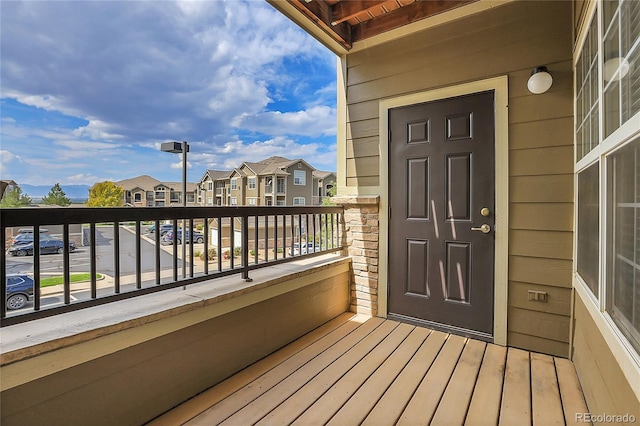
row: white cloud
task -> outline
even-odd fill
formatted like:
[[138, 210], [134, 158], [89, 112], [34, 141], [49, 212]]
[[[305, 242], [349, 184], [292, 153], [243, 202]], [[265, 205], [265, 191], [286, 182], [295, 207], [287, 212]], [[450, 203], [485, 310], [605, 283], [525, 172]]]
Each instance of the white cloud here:
[[[26, 121], [18, 114], [8, 117], [3, 104], [2, 146], [16, 157], [25, 159], [24, 167], [5, 170], [21, 177], [58, 181], [67, 176], [103, 180], [107, 176], [119, 179], [146, 173], [164, 180], [168, 170], [181, 167], [181, 163], [159, 150], [160, 142], [170, 140], [188, 140], [192, 147], [188, 167], [198, 173], [211, 165], [238, 165], [243, 161], [255, 161], [273, 155], [304, 158], [333, 156], [330, 161], [335, 162], [334, 142], [308, 142], [308, 138], [327, 140], [335, 133], [335, 57], [265, 1], [98, 2], [2, 2], [2, 25], [0, 29], [3, 75], [0, 84], [0, 97], [42, 109], [32, 121]], [[52, 122], [45, 111], [67, 114], [74, 119]]]
[[101, 179], [94, 175], [90, 174], [85, 174], [81, 173], [76, 175], [66, 177], [60, 184], [65, 184], [92, 185], [98, 181], [110, 180], [112, 179]]
[[336, 134], [336, 110], [327, 106], [314, 106], [306, 110], [291, 112], [270, 111], [244, 116], [235, 121], [236, 126], [259, 132], [266, 134], [278, 134], [299, 135], [315, 137], [326, 135]]
[[10, 151], [6, 150], [0, 150], [0, 162], [3, 163], [7, 163], [11, 162], [14, 158], [16, 158]]

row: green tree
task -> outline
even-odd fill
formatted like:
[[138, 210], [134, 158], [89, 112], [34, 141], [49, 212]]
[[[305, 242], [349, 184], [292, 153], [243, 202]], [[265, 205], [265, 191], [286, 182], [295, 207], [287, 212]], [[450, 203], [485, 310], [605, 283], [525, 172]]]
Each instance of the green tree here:
[[330, 197], [332, 197], [336, 195], [337, 187], [335, 184], [327, 191], [327, 195], [322, 200], [322, 204], [326, 206], [331, 206], [336, 204], [332, 203]]
[[27, 207], [31, 205], [32, 201], [28, 195], [23, 193], [21, 188], [17, 184], [11, 189], [6, 191], [5, 195], [0, 202], [0, 207], [4, 208]]
[[65, 193], [62, 189], [59, 183], [56, 183], [51, 189], [47, 196], [43, 197], [43, 203], [49, 205], [56, 205], [65, 207], [71, 204], [71, 200], [67, 197]]
[[103, 182], [99, 182], [93, 185], [89, 190], [89, 197], [86, 205], [90, 207], [115, 207], [123, 205], [123, 198], [124, 190], [113, 182], [109, 181], [105, 181]]

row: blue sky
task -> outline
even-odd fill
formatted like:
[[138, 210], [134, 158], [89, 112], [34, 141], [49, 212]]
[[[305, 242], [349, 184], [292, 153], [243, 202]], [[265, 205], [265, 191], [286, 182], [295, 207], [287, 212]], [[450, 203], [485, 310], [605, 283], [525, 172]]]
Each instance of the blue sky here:
[[0, 177], [29, 185], [88, 184], [106, 180], [119, 180], [146, 174], [164, 181], [181, 181], [181, 156], [159, 152], [160, 142], [186, 140], [191, 144], [188, 159], [189, 181], [197, 181], [207, 169], [230, 169], [246, 161], [256, 161], [274, 155], [305, 159], [319, 170], [336, 169], [336, 57], [263, 0], [241, 1], [4, 1], [0, 2], [0, 112]]

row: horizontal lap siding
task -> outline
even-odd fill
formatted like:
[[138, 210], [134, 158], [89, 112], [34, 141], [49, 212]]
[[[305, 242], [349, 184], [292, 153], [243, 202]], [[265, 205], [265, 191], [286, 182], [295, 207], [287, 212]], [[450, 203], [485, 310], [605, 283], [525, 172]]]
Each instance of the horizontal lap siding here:
[[587, 310], [584, 303], [593, 303], [589, 301], [584, 301], [577, 295], [575, 305], [575, 327], [573, 343], [574, 347], [573, 359], [585, 396], [589, 410], [592, 414], [631, 415], [640, 420], [640, 404], [631, 387], [639, 384], [629, 382], [621, 369], [618, 361]]
[[[349, 275], [338, 266], [331, 266], [331, 273], [325, 279], [308, 274], [308, 285], [207, 320], [208, 307], [202, 308], [203, 322], [177, 329], [155, 338], [4, 391], [0, 396], [1, 425], [57, 425], [80, 424], [103, 425], [136, 425], [143, 424], [257, 361], [335, 317], [347, 311], [349, 299], [348, 289]], [[66, 356], [82, 358], [92, 351], [91, 345], [107, 345], [110, 338], [65, 348]], [[137, 329], [128, 329], [121, 332], [123, 339], [135, 340], [132, 335], [145, 332]], [[170, 319], [179, 325], [182, 320], [179, 315]], [[145, 324], [141, 329], [154, 325]]]
[[[345, 165], [347, 186], [379, 186], [380, 143], [386, 143], [386, 137], [379, 134], [379, 100], [502, 75], [509, 76], [509, 206], [510, 214], [508, 344], [530, 350], [568, 356], [573, 230], [573, 184], [572, 27], [571, 2], [515, 2], [395, 41], [347, 55], [347, 136]], [[544, 95], [531, 95], [526, 88], [531, 68], [547, 64], [554, 78], [553, 87]], [[528, 301], [528, 290], [547, 292], [548, 303]]]

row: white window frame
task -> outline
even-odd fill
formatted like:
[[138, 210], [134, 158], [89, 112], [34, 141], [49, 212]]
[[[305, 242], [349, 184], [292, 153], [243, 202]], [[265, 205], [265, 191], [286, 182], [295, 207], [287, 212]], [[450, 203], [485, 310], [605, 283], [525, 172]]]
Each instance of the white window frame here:
[[208, 190], [211, 191], [213, 190], [213, 183], [214, 182], [210, 181], [208, 183]]
[[237, 178], [232, 178], [231, 181], [230, 186], [231, 184], [231, 190], [236, 190], [238, 189]]
[[230, 205], [234, 206], [237, 205], [237, 197], [231, 197], [230, 200]]
[[[640, 383], [640, 355], [623, 334], [607, 311], [608, 294], [607, 283], [611, 273], [607, 270], [607, 255], [611, 247], [607, 245], [610, 240], [608, 223], [611, 221], [608, 209], [611, 194], [606, 193], [610, 174], [608, 168], [609, 157], [622, 147], [640, 137], [640, 130], [637, 125], [640, 120], [640, 111], [605, 138], [604, 122], [605, 118], [604, 85], [600, 76], [598, 80], [599, 124], [599, 142], [588, 154], [578, 160], [576, 143], [574, 143], [575, 164], [574, 169], [574, 194], [578, 195], [578, 174], [595, 163], [599, 163], [600, 177], [600, 220], [600, 240], [598, 297], [597, 299], [577, 272], [576, 261], [573, 266], [573, 286], [614, 356], [629, 383]], [[574, 56], [574, 70], [579, 56], [584, 46], [591, 19], [597, 19], [598, 59], [598, 75], [602, 76], [603, 62], [603, 23], [602, 0], [585, 3], [588, 8], [585, 18], [585, 24], [580, 30]], [[574, 259], [577, 259], [577, 236], [578, 202], [576, 198], [574, 205], [574, 221], [576, 232], [574, 232]], [[577, 88], [576, 73], [574, 72], [574, 107], [575, 107]], [[633, 389], [639, 397], [638, 389]], [[640, 49], [636, 42], [636, 49]], [[574, 121], [574, 131], [576, 126]]]
[[248, 197], [247, 200], [247, 204], [250, 206], [256, 206], [257, 204], [257, 198], [255, 197]]
[[285, 206], [286, 204], [284, 200], [277, 200], [276, 202], [276, 206]]
[[306, 205], [306, 197], [293, 197], [293, 205]]
[[255, 177], [250, 177], [249, 176], [247, 186], [248, 184], [248, 189], [252, 190], [256, 189], [256, 177], [254, 176]]
[[305, 170], [294, 170], [294, 178], [293, 182], [295, 186], [296, 185], [302, 186], [306, 185], [306, 176], [307, 174]]

